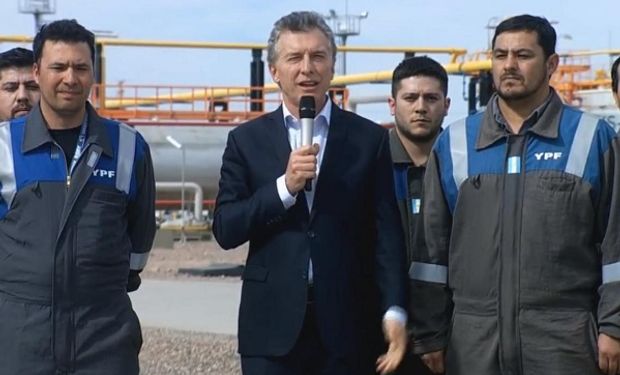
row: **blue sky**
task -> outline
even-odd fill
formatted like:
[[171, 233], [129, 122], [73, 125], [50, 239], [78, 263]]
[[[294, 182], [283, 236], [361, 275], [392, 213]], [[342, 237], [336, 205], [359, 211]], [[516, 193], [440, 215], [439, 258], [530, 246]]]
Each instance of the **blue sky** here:
[[[501, 18], [522, 13], [541, 15], [558, 22], [555, 26], [559, 36], [558, 50], [571, 50], [620, 48], [620, 9], [617, 0], [563, 1], [521, 0], [517, 2], [505, 0], [488, 1], [474, 0], [466, 1], [349, 0], [348, 7], [350, 14], [368, 11], [369, 15], [362, 23], [360, 36], [350, 38], [348, 45], [446, 47], [463, 47], [472, 52], [485, 49], [488, 37], [486, 26], [493, 17]], [[96, 30], [110, 30], [122, 38], [133, 39], [236, 42], [265, 43], [273, 22], [282, 15], [294, 10], [310, 9], [326, 14], [331, 7], [341, 14], [345, 11], [345, 0], [287, 1], [223, 0], [56, 0], [56, 13], [47, 19], [74, 18], [87, 27]], [[131, 84], [249, 85], [250, 51], [180, 50], [115, 47], [107, 49], [108, 83], [115, 83], [121, 80]], [[0, 11], [3, 17], [0, 27], [1, 35], [33, 35], [33, 16], [18, 13], [18, 0], [1, 0]], [[397, 54], [375, 55], [348, 54], [347, 69], [350, 74], [393, 69], [403, 55]], [[462, 99], [463, 79], [458, 76], [450, 76], [450, 94], [454, 102], [447, 121], [455, 120], [466, 114], [466, 105]], [[374, 120], [390, 120], [387, 104], [361, 105], [358, 112]], [[352, 95], [375, 95], [389, 93], [389, 85], [376, 85], [351, 86]], [[595, 67], [606, 67], [608, 62], [605, 57], [593, 60]], [[446, 56], [434, 56], [441, 62], [446, 62]], [[12, 45], [2, 44], [0, 50], [5, 50]]]

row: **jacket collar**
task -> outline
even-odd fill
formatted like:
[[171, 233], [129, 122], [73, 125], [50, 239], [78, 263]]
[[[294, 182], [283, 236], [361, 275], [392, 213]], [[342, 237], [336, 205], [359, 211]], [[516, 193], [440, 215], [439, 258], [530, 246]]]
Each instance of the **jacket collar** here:
[[413, 164], [400, 139], [394, 127], [389, 130], [389, 136], [390, 150], [393, 164]]
[[[42, 114], [39, 104], [37, 104], [31, 111], [26, 119], [24, 138], [21, 149], [22, 153], [27, 153], [45, 144], [54, 142]], [[94, 108], [87, 101], [86, 108], [88, 121], [87, 126], [87, 132], [88, 136], [86, 145], [92, 144], [96, 144], [102, 147], [104, 153], [109, 156], [113, 156], [113, 149], [102, 118], [98, 116]]]
[[281, 104], [276, 110], [267, 115], [270, 121], [266, 122], [266, 128], [269, 139], [269, 141], [273, 143], [274, 149], [278, 158], [283, 165], [285, 170], [291, 150], [289, 141], [288, 132], [284, 123], [283, 109]]
[[[530, 123], [526, 132], [531, 132], [542, 137], [553, 139], [557, 138], [559, 133], [559, 124], [560, 116], [557, 115], [561, 110], [563, 105], [561, 100], [553, 88], [552, 89], [546, 101], [534, 111], [530, 117], [525, 121]], [[476, 149], [482, 149], [487, 147], [504, 137], [510, 134], [503, 123], [497, 120], [502, 118], [497, 101], [497, 94], [494, 94], [483, 115], [482, 123], [476, 145]]]

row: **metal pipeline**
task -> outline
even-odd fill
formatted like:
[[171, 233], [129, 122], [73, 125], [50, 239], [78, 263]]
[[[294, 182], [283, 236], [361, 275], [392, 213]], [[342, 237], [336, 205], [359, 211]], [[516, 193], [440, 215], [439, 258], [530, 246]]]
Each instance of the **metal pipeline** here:
[[203, 213], [203, 191], [200, 185], [194, 182], [189, 182], [156, 182], [156, 191], [182, 191], [183, 187], [187, 190], [188, 189], [192, 189], [194, 192], [194, 216], [195, 220], [199, 221], [203, 221], [202, 211]]

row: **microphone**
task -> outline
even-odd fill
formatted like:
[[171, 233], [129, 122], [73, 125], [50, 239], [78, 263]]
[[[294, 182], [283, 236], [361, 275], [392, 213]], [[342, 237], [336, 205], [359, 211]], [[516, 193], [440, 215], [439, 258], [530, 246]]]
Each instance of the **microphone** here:
[[[301, 126], [301, 138], [302, 146], [312, 145], [313, 136], [314, 118], [316, 114], [316, 109], [315, 100], [313, 96], [303, 96], [300, 98], [299, 109], [300, 118]], [[305, 191], [312, 191], [312, 180], [308, 179], [304, 187]]]

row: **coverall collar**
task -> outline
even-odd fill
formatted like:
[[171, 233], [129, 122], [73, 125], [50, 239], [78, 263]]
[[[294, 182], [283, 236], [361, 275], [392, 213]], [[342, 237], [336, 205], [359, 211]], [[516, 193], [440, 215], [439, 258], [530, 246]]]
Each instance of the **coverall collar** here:
[[399, 138], [395, 128], [389, 129], [389, 140], [392, 159], [393, 163], [408, 164], [413, 164], [403, 145]]
[[[24, 137], [21, 149], [22, 153], [27, 153], [47, 143], [53, 142], [53, 139], [49, 132], [41, 112], [40, 105], [36, 104], [26, 118]], [[87, 101], [86, 108], [88, 121], [87, 128], [87, 132], [88, 136], [86, 145], [92, 144], [96, 144], [102, 147], [104, 153], [112, 158], [113, 151], [105, 125], [92, 106]]]
[[[558, 137], [559, 131], [560, 116], [557, 115], [561, 110], [563, 104], [555, 90], [551, 88], [549, 96], [541, 106], [539, 106], [525, 122], [524, 126], [528, 126], [524, 131], [533, 133], [546, 138], [554, 139]], [[482, 149], [487, 147], [494, 143], [498, 140], [510, 134], [506, 127], [506, 123], [502, 116], [497, 103], [498, 97], [494, 94], [483, 115], [484, 116], [476, 145], [476, 149]]]

